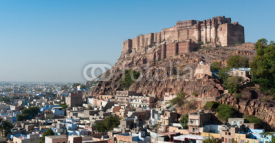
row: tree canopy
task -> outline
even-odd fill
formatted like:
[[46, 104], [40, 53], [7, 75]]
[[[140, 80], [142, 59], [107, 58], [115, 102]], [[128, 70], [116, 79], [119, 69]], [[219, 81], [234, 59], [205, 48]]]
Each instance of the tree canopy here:
[[18, 114], [16, 115], [17, 119], [17, 121], [21, 121], [34, 118], [40, 111], [39, 107], [28, 107], [30, 108], [26, 108], [22, 110], [22, 114]]
[[186, 93], [184, 92], [180, 92], [178, 93], [177, 93], [176, 97], [170, 100], [169, 102], [171, 105], [172, 106], [176, 104], [178, 104], [180, 106], [184, 104], [184, 99], [186, 95]]
[[2, 101], [6, 102], [10, 102], [10, 98], [5, 96], [3, 96], [0, 98], [0, 101], [4, 102]]
[[53, 133], [52, 129], [47, 129], [43, 134], [40, 140], [39, 139], [39, 143], [45, 143], [45, 138], [46, 136], [50, 136], [54, 135], [54, 131]]
[[187, 129], [188, 127], [188, 114], [186, 114], [182, 116], [180, 120], [181, 121], [179, 121], [183, 128], [183, 129]]
[[245, 67], [249, 67], [249, 59], [246, 57], [245, 57], [238, 55], [234, 55], [236, 56], [231, 56], [227, 61], [227, 67], [230, 68], [236, 68]]
[[218, 114], [218, 118], [219, 118], [223, 121], [227, 121], [229, 117], [230, 118], [233, 117], [236, 113], [235, 109], [231, 106], [225, 104], [221, 104], [217, 109], [216, 111]]
[[228, 92], [232, 94], [232, 93], [236, 93], [239, 92], [240, 85], [241, 79], [242, 78], [235, 76], [231, 76], [233, 77], [228, 77], [228, 79], [226, 81], [226, 87], [228, 90]]
[[104, 119], [106, 120], [102, 121], [101, 121], [97, 123], [96, 123], [95, 127], [98, 132], [100, 132], [104, 133], [111, 130], [116, 127], [120, 124], [120, 118], [116, 116], [110, 115], [112, 116], [110, 116]]
[[123, 86], [126, 90], [127, 89], [139, 78], [140, 74], [138, 71], [132, 70], [125, 70], [125, 76], [124, 74], [121, 78], [121, 82], [122, 88]]
[[12, 123], [11, 123], [7, 121], [2, 121], [2, 119], [0, 119], [1, 124], [0, 127], [0, 131], [3, 133], [1, 134], [5, 136], [3, 137], [7, 137], [9, 133], [10, 135], [11, 131], [11, 130], [13, 127]]
[[258, 83], [261, 85], [261, 89], [264, 90], [268, 90], [273, 92], [274, 95], [275, 91], [275, 43], [272, 41], [268, 44], [266, 39], [262, 39], [258, 40], [255, 46], [256, 52], [256, 56], [255, 58], [250, 64], [252, 76], [252, 80], [256, 83]]
[[222, 69], [221, 62], [213, 62], [211, 65], [211, 71], [220, 71]]

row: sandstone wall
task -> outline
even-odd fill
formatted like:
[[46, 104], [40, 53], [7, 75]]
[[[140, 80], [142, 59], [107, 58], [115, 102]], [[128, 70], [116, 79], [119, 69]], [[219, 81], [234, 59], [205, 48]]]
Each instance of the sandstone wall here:
[[173, 43], [169, 44], [166, 44], [166, 57], [169, 57], [174, 56], [178, 54], [178, 52], [177, 48], [178, 50], [177, 46], [178, 48], [178, 43]]
[[211, 19], [200, 21], [192, 20], [182, 21], [178, 21], [175, 26], [168, 28], [162, 29], [162, 31], [158, 33], [151, 33], [144, 35], [138, 36], [131, 40], [126, 40], [123, 44], [123, 52], [128, 53], [131, 51], [146, 51], [147, 48], [156, 45], [160, 45], [164, 42], [168, 44], [188, 41], [192, 41], [196, 43], [202, 42], [205, 44], [215, 46], [233, 46], [237, 43], [244, 43], [244, 27], [235, 22], [231, 25], [231, 18], [225, 18], [223, 15], [218, 17], [214, 17]]

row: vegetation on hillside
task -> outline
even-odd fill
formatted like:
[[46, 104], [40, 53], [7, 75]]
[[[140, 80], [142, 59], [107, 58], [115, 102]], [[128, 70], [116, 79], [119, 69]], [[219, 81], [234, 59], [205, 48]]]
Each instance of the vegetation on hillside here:
[[249, 67], [249, 59], [246, 57], [238, 55], [234, 55], [236, 56], [231, 56], [227, 61], [227, 67], [230, 68], [236, 68], [245, 67]]
[[218, 102], [212, 101], [207, 101], [205, 105], [204, 104], [204, 109], [209, 110], [214, 110], [218, 108], [219, 104]]
[[262, 91], [266, 91], [269, 94], [275, 94], [275, 49], [275, 45], [274, 41], [272, 41], [268, 44], [266, 39], [261, 39], [259, 40], [258, 40], [255, 46], [256, 52], [256, 56], [254, 60], [250, 63], [251, 70], [253, 82], [260, 84], [261, 88]]
[[188, 114], [183, 115], [180, 119], [180, 121], [179, 121], [183, 128], [183, 129], [187, 129], [188, 127]]
[[180, 106], [184, 104], [184, 99], [186, 95], [186, 93], [184, 92], [180, 92], [176, 95], [177, 96], [169, 101], [169, 102], [171, 106], [176, 105], [174, 104], [178, 104], [178, 106]]
[[222, 69], [221, 62], [213, 62], [211, 65], [211, 71], [220, 71]]
[[123, 88], [128, 89], [129, 89], [130, 86], [139, 78], [140, 74], [138, 71], [132, 70], [125, 70], [124, 73], [125, 73], [121, 78], [121, 84]]
[[238, 93], [240, 88], [240, 86], [241, 78], [236, 76], [231, 76], [233, 77], [228, 77], [226, 81], [226, 87], [228, 90], [228, 92], [232, 94], [233, 93]]
[[234, 117], [235, 113], [236, 115], [236, 110], [231, 106], [224, 104], [222, 104], [217, 108], [216, 112], [218, 113], [218, 118], [222, 120], [223, 121], [227, 121], [228, 119], [229, 118]]
[[254, 116], [245, 114], [244, 117], [245, 119], [246, 117], [246, 120], [250, 123], [255, 123], [259, 125], [262, 125], [262, 120]]

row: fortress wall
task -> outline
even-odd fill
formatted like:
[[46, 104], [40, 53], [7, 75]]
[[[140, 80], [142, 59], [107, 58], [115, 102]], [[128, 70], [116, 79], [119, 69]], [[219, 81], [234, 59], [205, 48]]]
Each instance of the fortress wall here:
[[129, 52], [130, 49], [132, 49], [132, 40], [131, 39], [127, 39], [127, 40], [123, 42], [123, 51], [125, 52]]
[[183, 43], [178, 43], [178, 53], [180, 54], [185, 53], [189, 53], [191, 51], [190, 48], [190, 42], [185, 42]]
[[155, 53], [151, 53], [149, 54], [148, 54], [147, 58], [147, 62], [150, 62], [155, 61], [156, 57], [155, 59]]
[[160, 43], [161, 41], [161, 32], [157, 33], [154, 33], [154, 41], [152, 42], [156, 43]]
[[226, 23], [224, 24], [222, 24], [218, 26], [217, 31], [217, 36], [220, 42], [221, 46], [227, 46], [228, 42], [227, 34], [228, 32], [228, 24]]
[[165, 31], [164, 38], [167, 43], [172, 43], [178, 41], [178, 31]]
[[181, 29], [183, 30], [179, 30], [179, 41], [184, 41], [188, 39], [189, 37], [189, 30], [187, 29]]
[[207, 22], [206, 26], [207, 30], [206, 28], [207, 31], [206, 36], [206, 42], [211, 42], [211, 23], [210, 19], [208, 20], [207, 20], [206, 24]]
[[166, 44], [166, 57], [169, 57], [174, 56], [178, 54], [178, 43], [172, 43], [170, 44]]
[[234, 46], [237, 43], [243, 43], [245, 42], [244, 35], [244, 27], [238, 24], [239, 23], [236, 23], [232, 24], [228, 24], [228, 35], [227, 33], [228, 39], [228, 43], [226, 43], [230, 46]]
[[161, 47], [162, 45], [161, 52], [161, 59], [165, 59], [166, 57], [166, 44], [162, 44]]
[[[214, 17], [210, 19], [202, 21], [189, 20], [185, 21], [178, 21], [175, 26], [169, 28], [163, 29], [158, 33], [151, 33], [135, 37], [132, 41], [128, 40], [124, 41], [123, 46], [123, 51], [128, 51], [131, 49], [134, 51], [139, 51], [146, 47], [150, 46], [150, 47], [157, 43], [162, 43], [164, 42], [168, 44], [186, 41], [190, 39], [198, 44], [202, 40], [204, 44], [208, 43], [212, 43], [210, 45], [224, 46], [228, 46], [233, 45], [237, 43], [244, 43], [244, 27], [236, 23], [231, 24], [231, 18], [226, 18], [223, 16], [218, 17]], [[168, 50], [168, 47], [166, 47], [162, 50]], [[163, 55], [160, 57], [166, 57], [169, 55]], [[170, 53], [169, 51], [164, 53]]]
[[139, 46], [139, 36], [135, 37], [132, 41], [132, 49], [133, 49], [137, 50]]
[[145, 42], [144, 46], [147, 47], [148, 46], [152, 46], [154, 43], [154, 33], [151, 33], [144, 35], [144, 42]]
[[190, 39], [195, 42], [198, 42], [200, 38], [199, 32], [200, 34], [198, 27], [198, 25], [194, 25], [190, 30], [189, 28], [189, 35], [188, 39]]
[[139, 50], [145, 47], [144, 35], [140, 35], [142, 36], [139, 36], [139, 45], [137, 50]]
[[216, 24], [213, 23], [211, 29], [211, 42], [215, 42], [216, 40], [217, 33], [216, 32]]
[[[201, 27], [200, 30], [201, 41], [204, 43], [206, 43], [206, 41], [207, 35], [206, 37], [207, 33], [206, 27], [205, 23], [203, 23], [199, 26]], [[205, 21], [204, 20], [204, 22], [205, 22]]]

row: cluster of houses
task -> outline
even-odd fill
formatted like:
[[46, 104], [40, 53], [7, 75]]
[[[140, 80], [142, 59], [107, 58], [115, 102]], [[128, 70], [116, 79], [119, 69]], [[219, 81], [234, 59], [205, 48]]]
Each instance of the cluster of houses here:
[[[10, 122], [14, 125], [8, 137], [10, 143], [36, 143], [41, 139], [42, 135], [47, 129], [51, 129], [55, 135], [45, 137], [45, 143], [92, 143], [96, 142], [109, 143], [145, 143], [156, 142], [160, 143], [173, 142], [194, 142], [199, 143], [208, 138], [211, 137], [222, 143], [230, 143], [236, 141], [239, 143], [266, 143], [271, 141], [275, 133], [266, 133], [264, 129], [258, 128], [257, 124], [251, 123], [246, 123], [245, 118], [229, 118], [227, 123], [221, 123], [211, 111], [207, 111], [201, 110], [195, 113], [188, 114], [188, 127], [184, 129], [180, 121], [181, 115], [172, 107], [168, 107], [164, 104], [177, 96], [170, 93], [165, 94], [163, 101], [156, 100], [155, 95], [144, 95], [131, 91], [117, 91], [115, 95], [101, 95], [94, 97], [89, 97], [87, 93], [77, 91], [66, 94], [61, 93], [57, 95], [56, 99], [49, 100], [45, 98], [38, 99], [24, 98], [18, 100], [16, 105], [10, 105], [3, 103], [0, 104], [1, 110], [1, 118]], [[112, 130], [105, 133], [98, 132], [94, 125], [112, 115], [120, 118], [120, 125]], [[38, 116], [30, 120], [20, 121], [16, 121], [16, 115], [21, 113], [22, 108], [34, 103], [42, 103], [35, 106], [40, 107], [40, 112]], [[68, 106], [66, 107], [61, 107], [61, 104]]]

